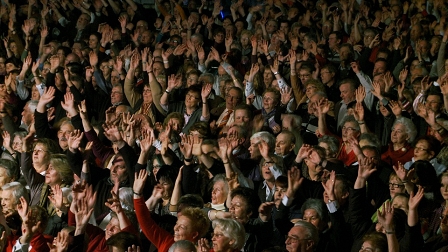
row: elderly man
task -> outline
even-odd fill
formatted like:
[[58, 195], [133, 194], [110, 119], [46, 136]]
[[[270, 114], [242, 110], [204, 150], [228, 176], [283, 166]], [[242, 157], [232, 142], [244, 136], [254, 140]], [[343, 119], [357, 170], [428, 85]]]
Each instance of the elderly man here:
[[318, 232], [317, 228], [310, 223], [303, 221], [299, 221], [295, 223], [295, 224], [288, 233], [285, 243], [286, 245], [286, 250], [289, 252], [312, 252], [317, 246], [319, 238], [318, 236]]
[[24, 197], [27, 202], [29, 201], [29, 195], [26, 189], [23, 185], [18, 182], [10, 182], [2, 185], [1, 190], [2, 188], [1, 195], [1, 201], [2, 211], [5, 216], [8, 225], [11, 229], [16, 230], [20, 228], [21, 222], [20, 217], [17, 212], [17, 206], [20, 202], [20, 197]]
[[291, 167], [293, 163], [296, 156], [294, 152], [296, 141], [295, 135], [290, 131], [286, 130], [283, 130], [278, 136], [277, 134], [275, 145], [275, 154], [283, 158], [283, 164], [285, 168], [289, 170]]

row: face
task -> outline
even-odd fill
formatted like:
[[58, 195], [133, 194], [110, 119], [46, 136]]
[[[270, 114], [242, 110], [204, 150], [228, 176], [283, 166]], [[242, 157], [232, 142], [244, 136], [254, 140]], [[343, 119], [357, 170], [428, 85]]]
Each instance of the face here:
[[326, 227], [325, 226], [319, 215], [315, 209], [306, 209], [303, 215], [303, 220], [312, 224], [320, 231], [324, 231], [322, 230]]
[[235, 110], [234, 114], [235, 120], [234, 118], [234, 123], [241, 126], [246, 125], [250, 122], [250, 119], [248, 111], [240, 109], [236, 110]]
[[263, 107], [268, 113], [272, 111], [278, 103], [277, 99], [276, 98], [274, 93], [270, 92], [266, 92], [263, 96]]
[[351, 84], [345, 83], [343, 84], [341, 84], [339, 89], [340, 89], [341, 94], [340, 96], [345, 104], [347, 104], [354, 100], [355, 98], [355, 94], [350, 85]]
[[219, 33], [214, 36], [214, 38], [215, 42], [219, 44], [224, 42], [224, 37], [225, 39], [224, 33], [220, 33], [222, 32]]
[[164, 189], [163, 193], [162, 198], [166, 199], [171, 197], [173, 189], [173, 185], [172, 182], [168, 181], [164, 179], [160, 179], [159, 183], [163, 188]]
[[88, 45], [89, 43], [89, 48], [93, 49], [94, 51], [98, 46], [98, 42], [99, 42], [97, 37], [94, 35], [90, 35]]
[[369, 46], [373, 40], [375, 36], [375, 34], [371, 32], [368, 32], [364, 33], [364, 46]]
[[198, 80], [199, 76], [195, 74], [190, 74], [187, 79], [187, 87], [189, 87], [193, 85], [198, 84]]
[[116, 157], [110, 170], [110, 177], [112, 180], [113, 181], [117, 180], [120, 182], [124, 181], [128, 178], [127, 169], [124, 161], [122, 157], [118, 156], [119, 157]]
[[45, 177], [45, 183], [51, 186], [53, 186], [62, 182], [62, 179], [60, 175], [54, 168], [52, 164], [50, 163], [47, 169]]
[[235, 242], [229, 238], [225, 236], [224, 236], [223, 232], [221, 228], [217, 226], [217, 228], [216, 226], [212, 235], [212, 239], [213, 251], [218, 252], [232, 251], [232, 247], [230, 246]]
[[58, 139], [60, 147], [64, 150], [68, 148], [68, 139], [71, 133], [73, 132], [74, 128], [71, 124], [63, 124], [58, 132]]
[[124, 96], [123, 93], [122, 88], [116, 86], [112, 88], [111, 95], [111, 103], [113, 104], [117, 104], [123, 101]]
[[360, 133], [359, 130], [357, 130], [355, 122], [347, 122], [343, 125], [342, 130], [342, 135], [343, 141], [347, 141], [347, 139], [348, 139], [352, 136], [356, 138], [358, 137]]
[[83, 29], [88, 25], [90, 21], [90, 17], [87, 15], [85, 14], [83, 14], [78, 18], [76, 28], [79, 29]]
[[191, 107], [189, 108], [197, 107], [201, 99], [199, 94], [195, 92], [188, 92], [186, 95], [185, 99], [185, 103], [186, 107]]
[[373, 74], [374, 76], [378, 74], [383, 74], [387, 71], [386, 64], [386, 63], [382, 61], [379, 61], [375, 63], [374, 66]]
[[397, 124], [392, 128], [391, 137], [391, 142], [394, 144], [403, 144], [407, 142], [408, 138], [409, 138], [407, 132], [406, 134], [406, 129], [404, 125], [402, 124]]
[[263, 79], [264, 83], [268, 85], [269, 86], [274, 78], [273, 74], [270, 69], [265, 69], [264, 73], [263, 74]]
[[398, 196], [393, 199], [392, 204], [393, 208], [400, 209], [401, 209], [407, 213], [408, 213], [409, 209], [408, 204], [408, 199], [406, 197], [400, 196]]
[[428, 161], [432, 159], [434, 155], [434, 153], [429, 151], [429, 145], [427, 141], [425, 140], [422, 140], [418, 141], [414, 149], [414, 157], [415, 161], [421, 160]]
[[432, 110], [433, 112], [438, 113], [440, 112], [442, 105], [441, 107], [442, 102], [439, 96], [435, 95], [428, 95], [427, 100], [426, 98], [426, 103], [425, 105], [428, 110]]
[[193, 241], [196, 237], [197, 237], [198, 233], [193, 231], [192, 228], [192, 224], [190, 219], [184, 216], [179, 216], [175, 226], [174, 229], [174, 241], [185, 240]]
[[150, 87], [146, 86], [143, 89], [143, 102], [146, 103], [151, 103], [153, 102], [152, 93]]
[[385, 117], [389, 116], [391, 113], [385, 106], [384, 107], [382, 101], [379, 101], [379, 109], [381, 114]]
[[441, 184], [440, 191], [442, 195], [445, 200], [448, 200], [448, 176], [443, 176], [441, 180]]
[[49, 158], [49, 153], [46, 146], [40, 143], [39, 143], [34, 147], [33, 154], [33, 163], [34, 167], [38, 166], [43, 165], [48, 162]]
[[285, 242], [286, 246], [286, 250], [289, 252], [295, 252], [310, 251], [311, 248], [309, 247], [313, 245], [313, 241], [306, 239], [306, 232], [305, 228], [298, 226], [294, 226], [289, 232], [287, 236], [287, 238]]
[[225, 202], [227, 197], [227, 195], [225, 191], [225, 185], [223, 181], [217, 181], [213, 186], [211, 202], [213, 203], [211, 204], [221, 204]]
[[31, 91], [32, 91], [31, 94], [31, 100], [36, 100], [37, 102], [40, 98], [40, 94], [36, 86], [34, 85], [33, 84]]
[[275, 177], [274, 177], [273, 173], [272, 173], [269, 165], [264, 165], [263, 167], [262, 165], [261, 171], [262, 169], [262, 174], [261, 174], [264, 180], [268, 181], [269, 182], [273, 182], [275, 181]]
[[230, 89], [227, 94], [226, 97], [226, 107], [227, 109], [231, 109], [233, 110], [238, 104], [241, 100], [241, 98], [239, 95], [238, 91], [234, 89]]
[[232, 198], [231, 203], [229, 210], [232, 216], [232, 218], [244, 225], [249, 220], [251, 213], [251, 212], [248, 208], [247, 201], [246, 203], [245, 199], [240, 196], [237, 195]]
[[16, 135], [13, 140], [12, 146], [13, 150], [18, 151], [16, 152], [21, 152], [22, 148], [23, 142], [22, 138], [20, 136]]
[[23, 110], [21, 114], [22, 115], [22, 119], [23, 123], [24, 123], [29, 126], [34, 120], [34, 115], [32, 111], [31, 110], [28, 105], [26, 105]]
[[154, 158], [153, 163], [153, 168], [152, 172], [154, 176], [155, 179], [157, 175], [157, 173], [161, 167], [161, 163], [160, 165], [159, 163], [156, 158], [155, 160]]
[[365, 241], [362, 246], [360, 250], [360, 251], [365, 252], [376, 251], [377, 248], [373, 246], [371, 242], [369, 241]]
[[352, 60], [351, 56], [351, 52], [349, 47], [345, 46], [342, 46], [339, 51], [339, 54], [340, 60], [345, 62], [350, 61]]
[[324, 69], [321, 70], [320, 75], [322, 83], [325, 85], [328, 83], [329, 83], [334, 79], [335, 73], [331, 73], [329, 70], [324, 68]]
[[276, 183], [275, 187], [274, 198], [274, 202], [277, 208], [278, 207], [279, 207], [282, 201], [282, 200], [286, 193], [287, 189], [280, 186]]
[[[11, 190], [5, 190], [1, 191], [1, 202], [3, 213], [6, 213], [13, 212], [16, 210], [17, 204], [16, 200], [14, 199], [13, 194]], [[2, 170], [4, 170], [3, 168]]]
[[6, 59], [4, 57], [0, 57], [0, 74], [5, 75], [6, 73], [6, 68], [5, 63]]
[[314, 84], [308, 84], [306, 87], [306, 95], [308, 98], [308, 99], [312, 97], [312, 95], [316, 93], [317, 89], [316, 85]]
[[329, 34], [328, 42], [329, 48], [332, 50], [336, 49], [339, 43], [339, 39], [338, 41], [336, 34], [331, 34], [330, 36]]
[[276, 138], [275, 151], [277, 155], [284, 156], [294, 149], [295, 145], [291, 142], [291, 140], [288, 136], [288, 134], [280, 133]]
[[1, 167], [0, 168], [0, 188], [6, 184], [7, 183], [11, 182], [12, 180], [13, 179], [9, 177], [7, 173], [7, 170], [5, 168]]
[[304, 69], [300, 69], [299, 72], [299, 77], [300, 79], [302, 84], [306, 83], [310, 78], [311, 80], [311, 75], [310, 71]]
[[249, 46], [250, 39], [249, 36], [250, 35], [244, 34], [242, 35], [241, 36], [240, 41], [242, 46], [245, 47]]
[[141, 36], [141, 43], [146, 45], [151, 43], [151, 32], [149, 31], [145, 31]]
[[269, 35], [270, 34], [274, 33], [277, 29], [277, 23], [275, 21], [271, 20], [272, 21], [268, 21], [266, 25], [266, 31]]
[[389, 181], [389, 189], [391, 198], [396, 197], [394, 196], [398, 193], [403, 193], [405, 192], [405, 188], [404, 184], [395, 177], [392, 177]]
[[105, 240], [108, 240], [111, 236], [120, 232], [121, 230], [119, 222], [120, 221], [116, 218], [112, 218], [106, 227], [105, 234]]
[[249, 149], [248, 149], [250, 153], [251, 157], [251, 159], [257, 159], [262, 156], [261, 155], [259, 148], [259, 144], [261, 140], [257, 138], [255, 139], [251, 139], [250, 142], [251, 143]]

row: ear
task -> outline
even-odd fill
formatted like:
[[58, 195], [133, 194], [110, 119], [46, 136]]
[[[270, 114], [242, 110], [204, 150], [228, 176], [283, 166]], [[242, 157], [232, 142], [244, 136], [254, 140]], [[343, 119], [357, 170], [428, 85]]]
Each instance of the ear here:
[[198, 237], [199, 235], [200, 234], [196, 231], [192, 236], [193, 239], [191, 240], [195, 240], [200, 237]]
[[430, 159], [434, 158], [435, 154], [435, 152], [434, 151], [430, 151]]
[[236, 241], [233, 239], [232, 238], [229, 242], [229, 245], [232, 247], [235, 243]]
[[240, 145], [242, 144], [247, 140], [245, 138], [240, 138], [238, 141], [239, 146]]
[[313, 240], [308, 240], [307, 243], [306, 247], [307, 251], [313, 251], [314, 245], [315, 245]]
[[342, 199], [344, 199], [348, 198], [349, 194], [348, 190], [346, 193], [342, 195]]
[[294, 150], [295, 146], [295, 144], [291, 144], [291, 148], [290, 146], [289, 151], [290, 151]]

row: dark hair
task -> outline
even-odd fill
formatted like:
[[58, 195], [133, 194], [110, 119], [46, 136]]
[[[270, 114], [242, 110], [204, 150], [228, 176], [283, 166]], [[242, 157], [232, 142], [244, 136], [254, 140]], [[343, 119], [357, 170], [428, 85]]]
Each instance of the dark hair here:
[[388, 245], [386, 235], [382, 233], [377, 232], [373, 232], [373, 233], [368, 234], [363, 237], [363, 241], [369, 241], [372, 245], [373, 246], [375, 251], [378, 252], [387, 252], [388, 250]]
[[278, 177], [277, 178], [275, 181], [275, 186], [278, 186], [283, 188], [287, 188], [288, 186], [288, 178], [286, 176], [282, 175]]
[[166, 165], [162, 165], [158, 172], [157, 173], [156, 178], [157, 182], [160, 182], [161, 179], [166, 180], [166, 181], [172, 183], [174, 186], [174, 183], [176, 179], [177, 174], [175, 174], [175, 172], [171, 166]]
[[135, 235], [128, 232], [119, 232], [119, 233], [112, 235], [105, 243], [109, 246], [113, 246], [123, 251], [127, 251], [127, 248], [132, 246], [133, 245], [140, 245], [138, 238]]
[[417, 139], [416, 143], [420, 141], [426, 141], [428, 144], [428, 149], [425, 151], [430, 152], [434, 152], [434, 153], [433, 157], [437, 156], [442, 147], [440, 141], [437, 140], [434, 136], [426, 135]]
[[260, 202], [256, 192], [252, 189], [244, 187], [238, 187], [231, 191], [231, 197], [232, 199], [237, 196], [241, 197], [245, 202], [246, 202], [248, 211], [251, 211], [253, 217], [257, 212], [258, 214], [258, 207], [260, 204]]

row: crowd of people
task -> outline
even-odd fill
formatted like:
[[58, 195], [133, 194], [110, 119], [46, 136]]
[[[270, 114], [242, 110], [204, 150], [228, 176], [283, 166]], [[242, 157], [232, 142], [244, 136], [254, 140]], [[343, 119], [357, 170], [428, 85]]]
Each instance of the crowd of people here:
[[172, 252], [301, 251], [358, 251], [369, 252], [448, 251], [448, 57], [445, 51], [448, 40], [448, 2], [441, 0], [214, 0], [158, 0], [149, 8], [134, 0], [2, 0], [0, 10], [0, 123], [2, 144], [0, 162], [0, 251], [168, 251]]

